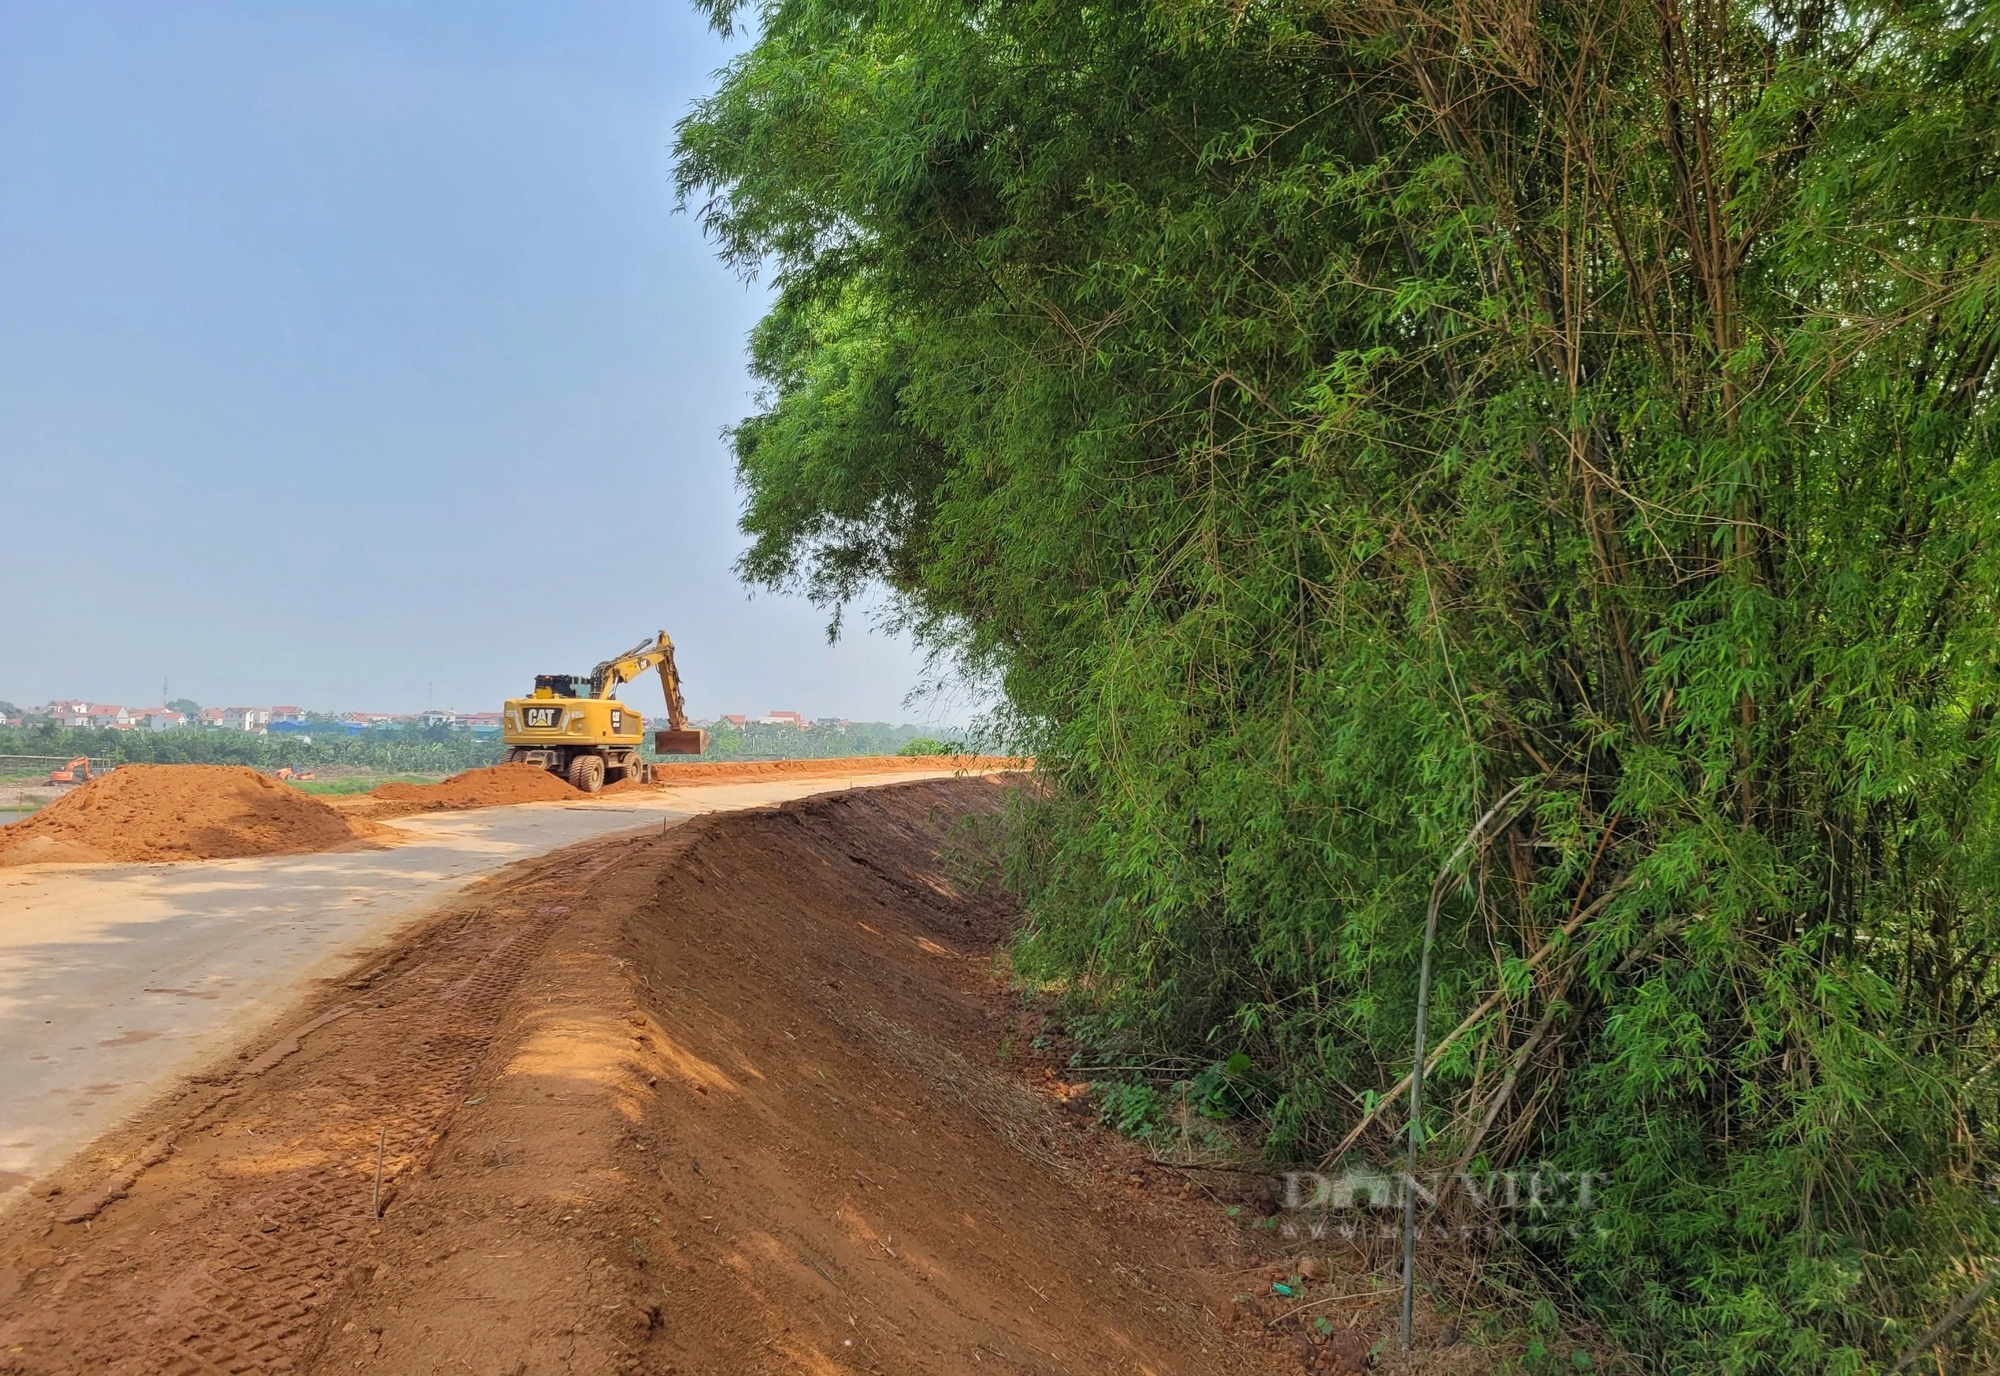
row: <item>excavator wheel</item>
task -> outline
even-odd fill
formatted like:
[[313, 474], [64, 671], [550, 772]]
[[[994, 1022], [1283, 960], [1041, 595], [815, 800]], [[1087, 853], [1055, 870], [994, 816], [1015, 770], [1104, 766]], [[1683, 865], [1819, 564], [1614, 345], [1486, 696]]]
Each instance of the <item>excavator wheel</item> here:
[[593, 754], [581, 754], [571, 759], [567, 776], [570, 784], [581, 791], [592, 794], [599, 792], [604, 784], [605, 770], [603, 758]]

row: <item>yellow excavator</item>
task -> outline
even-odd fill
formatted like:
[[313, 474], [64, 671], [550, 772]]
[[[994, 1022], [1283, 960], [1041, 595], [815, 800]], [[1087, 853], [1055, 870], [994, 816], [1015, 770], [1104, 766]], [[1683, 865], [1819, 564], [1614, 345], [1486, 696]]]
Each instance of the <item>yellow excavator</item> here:
[[532, 763], [566, 778], [575, 788], [594, 794], [608, 782], [647, 779], [648, 768], [641, 755], [644, 718], [613, 696], [618, 688], [650, 670], [657, 670], [664, 690], [669, 729], [654, 733], [655, 754], [702, 754], [706, 747], [706, 732], [688, 728], [671, 639], [662, 631], [623, 654], [599, 663], [589, 675], [537, 674], [532, 697], [506, 700], [503, 718], [503, 762]]

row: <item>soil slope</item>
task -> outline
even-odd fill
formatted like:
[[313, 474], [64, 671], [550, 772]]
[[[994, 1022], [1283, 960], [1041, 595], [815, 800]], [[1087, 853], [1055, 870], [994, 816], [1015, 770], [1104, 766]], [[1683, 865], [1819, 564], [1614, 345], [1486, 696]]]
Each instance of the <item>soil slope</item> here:
[[364, 796], [369, 802], [394, 805], [390, 808], [370, 810], [370, 816], [397, 815], [443, 810], [458, 810], [533, 802], [575, 800], [587, 796], [563, 779], [541, 767], [528, 764], [503, 764], [467, 770], [434, 784], [387, 783], [377, 787]]
[[[953, 818], [997, 806], [1005, 786], [967, 778], [850, 792], [574, 847], [492, 879], [227, 1066], [48, 1183], [0, 1231], [0, 1372], [679, 1372], [1271, 1373], [1300, 1370], [1300, 1352], [1238, 1315], [1236, 1334], [1221, 1326], [1229, 1288], [1261, 1283], [1254, 1243], [1133, 1149], [1085, 1126], [995, 1053], [1021, 1008], [997, 986], [992, 961], [1011, 914], [954, 886], [937, 859]], [[379, 1222], [372, 1212], [378, 1158], [384, 1184]]]
[[745, 782], [770, 777], [808, 777], [859, 772], [882, 773], [956, 771], [969, 773], [1032, 768], [1032, 760], [992, 756], [887, 756], [759, 761], [655, 762], [650, 772], [655, 785], [714, 782]]
[[398, 838], [397, 831], [352, 817], [244, 766], [134, 764], [123, 766], [72, 791], [37, 814], [0, 832], [0, 866], [35, 863], [148, 862], [227, 858], [316, 852], [383, 844]]
[[[558, 776], [536, 765], [505, 764], [468, 770], [435, 784], [386, 783], [365, 794], [334, 801], [334, 806], [349, 816], [379, 820], [435, 811], [451, 811], [530, 802], [577, 801], [588, 797]], [[864, 774], [936, 773], [944, 770], [974, 772], [1027, 768], [1033, 762], [985, 756], [888, 756], [766, 761], [672, 763], [653, 765], [651, 784], [623, 781], [607, 785], [601, 792], [614, 795], [666, 787], [752, 782], [774, 778], [829, 778]]]

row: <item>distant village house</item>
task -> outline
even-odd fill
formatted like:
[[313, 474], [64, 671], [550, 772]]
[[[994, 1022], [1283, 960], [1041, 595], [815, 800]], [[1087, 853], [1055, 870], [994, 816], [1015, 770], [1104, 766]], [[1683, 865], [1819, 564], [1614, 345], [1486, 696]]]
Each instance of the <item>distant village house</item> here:
[[68, 729], [87, 728], [90, 724], [90, 703], [80, 700], [55, 700], [38, 709], [39, 714], [47, 717], [52, 725]]
[[133, 728], [147, 730], [167, 730], [181, 727], [187, 724], [187, 719], [183, 713], [169, 708], [149, 708], [135, 710], [131, 715]]

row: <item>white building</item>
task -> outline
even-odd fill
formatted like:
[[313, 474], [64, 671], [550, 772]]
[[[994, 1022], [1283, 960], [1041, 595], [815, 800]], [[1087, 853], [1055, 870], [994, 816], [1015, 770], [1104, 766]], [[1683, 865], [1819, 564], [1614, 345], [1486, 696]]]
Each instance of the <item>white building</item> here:
[[55, 700], [38, 709], [39, 713], [48, 717], [53, 725], [70, 729], [88, 727], [91, 704], [83, 700]]

